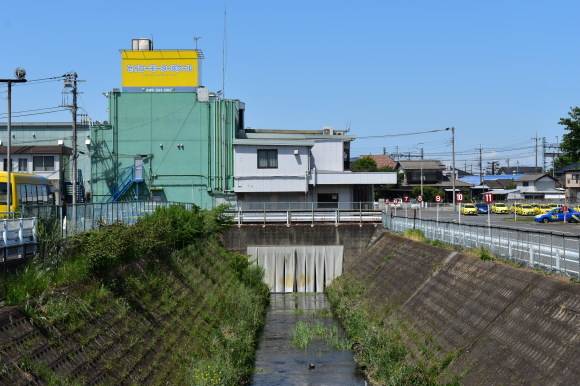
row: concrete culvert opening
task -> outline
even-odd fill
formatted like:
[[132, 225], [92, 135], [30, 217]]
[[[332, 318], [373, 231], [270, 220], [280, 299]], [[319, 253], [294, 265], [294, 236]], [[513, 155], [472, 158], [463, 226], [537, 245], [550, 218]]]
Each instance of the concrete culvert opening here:
[[269, 287], [271, 292], [276, 293], [305, 292], [324, 292], [325, 287], [331, 283], [333, 279], [342, 274], [344, 255], [344, 247], [340, 245], [316, 245], [314, 246], [248, 246], [247, 254], [251, 256], [255, 263], [265, 270], [264, 281]]

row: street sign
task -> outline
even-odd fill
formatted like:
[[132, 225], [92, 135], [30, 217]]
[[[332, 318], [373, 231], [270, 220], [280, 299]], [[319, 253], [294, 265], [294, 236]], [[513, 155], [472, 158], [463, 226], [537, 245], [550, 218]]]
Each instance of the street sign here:
[[568, 206], [564, 205], [562, 207], [562, 211], [564, 212], [568, 211]]
[[422, 195], [418, 195], [417, 197], [417, 201], [420, 203], [424, 202], [423, 201], [423, 197]]
[[403, 202], [406, 203], [408, 203], [410, 198], [408, 197], [410, 196], [404, 196], [403, 198]]
[[389, 205], [390, 203], [389, 197], [388, 199], [387, 197], [384, 201], [386, 205]]
[[484, 197], [485, 203], [489, 205], [490, 204], [494, 201], [494, 198], [492, 193], [484, 193]]
[[393, 200], [393, 205], [395, 205], [395, 206], [399, 204], [399, 200], [396, 198], [394, 199]]
[[462, 201], [463, 203], [463, 193], [456, 193], [456, 201], [461, 203]]
[[443, 202], [443, 197], [440, 195], [436, 195], [435, 197], [435, 201], [436, 203], [440, 203]]

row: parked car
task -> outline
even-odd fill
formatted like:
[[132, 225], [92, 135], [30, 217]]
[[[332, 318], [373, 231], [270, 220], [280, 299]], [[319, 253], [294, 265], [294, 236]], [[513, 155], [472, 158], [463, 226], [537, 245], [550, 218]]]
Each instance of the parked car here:
[[505, 214], [509, 213], [509, 207], [504, 203], [494, 203], [491, 207], [491, 209], [492, 213], [501, 214], [505, 213]]
[[524, 205], [524, 204], [519, 202], [515, 202], [510, 208], [510, 212], [513, 213], [517, 213], [520, 206]]
[[540, 205], [541, 213], [539, 214], [545, 214], [549, 212], [554, 209], [559, 207], [559, 205], [554, 203], [546, 203]]
[[531, 203], [530, 205], [534, 210], [534, 215], [540, 214], [542, 213], [541, 211], [540, 204], [536, 203]]
[[563, 221], [565, 217], [567, 222], [580, 222], [580, 211], [576, 211], [572, 209], [568, 209], [565, 213], [561, 208], [556, 208], [545, 214], [536, 215], [533, 221], [545, 223]]
[[478, 213], [477, 207], [473, 204], [466, 204], [462, 206], [461, 210], [462, 214], [467, 215], [477, 215]]
[[535, 211], [535, 207], [534, 209], [531, 205], [525, 204], [523, 204], [518, 207], [517, 208], [517, 214], [524, 216], [532, 216], [536, 214]]
[[478, 211], [478, 214], [487, 214], [488, 212], [488, 204], [484, 203], [476, 203], [475, 205]]
[[580, 204], [579, 204], [573, 207], [574, 212], [575, 211], [576, 211], [580, 212]]

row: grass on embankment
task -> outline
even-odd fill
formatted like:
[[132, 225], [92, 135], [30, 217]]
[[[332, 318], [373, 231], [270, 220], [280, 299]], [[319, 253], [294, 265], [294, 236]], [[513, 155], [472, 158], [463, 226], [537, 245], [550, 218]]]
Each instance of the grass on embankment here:
[[[108, 225], [65, 241], [53, 240], [54, 245], [47, 245], [48, 257], [42, 262], [37, 260], [10, 278], [4, 298], [7, 305], [15, 305], [42, 334], [17, 342], [0, 341], [0, 383], [20, 383], [31, 379], [41, 383], [63, 384], [96, 382], [107, 383], [235, 384], [248, 381], [251, 377], [258, 332], [263, 325], [265, 308], [268, 300], [268, 290], [261, 280], [262, 272], [249, 264], [247, 257], [226, 251], [217, 241], [217, 235], [228, 225], [220, 210], [206, 211], [170, 207], [156, 212], [133, 226], [118, 224]], [[53, 359], [48, 360], [37, 355], [37, 347], [47, 347], [63, 366], [55, 367]], [[9, 351], [10, 358], [2, 357]]]
[[402, 318], [393, 307], [385, 306], [379, 309], [376, 304], [370, 304], [374, 301], [365, 292], [367, 281], [359, 281], [345, 273], [333, 281], [327, 291], [335, 316], [341, 321], [355, 353], [355, 359], [371, 383], [383, 385], [436, 385], [441, 377], [446, 376], [446, 369], [460, 352], [440, 353], [441, 348], [433, 343], [433, 339], [412, 329], [412, 324]]

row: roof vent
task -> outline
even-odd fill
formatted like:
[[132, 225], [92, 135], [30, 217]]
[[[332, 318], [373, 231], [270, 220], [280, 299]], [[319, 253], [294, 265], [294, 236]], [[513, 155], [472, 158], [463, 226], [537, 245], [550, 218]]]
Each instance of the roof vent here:
[[151, 40], [143, 38], [138, 38], [140, 39], [132, 39], [132, 50], [135, 51], [151, 51], [153, 48], [153, 44]]

